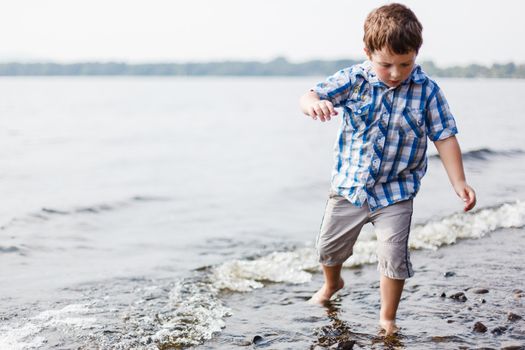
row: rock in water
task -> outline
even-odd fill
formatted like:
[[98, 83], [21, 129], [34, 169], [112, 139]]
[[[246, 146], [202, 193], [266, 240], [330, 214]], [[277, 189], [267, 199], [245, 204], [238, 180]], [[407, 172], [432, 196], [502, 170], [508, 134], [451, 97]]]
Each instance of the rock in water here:
[[523, 350], [524, 348], [524, 346], [519, 344], [511, 344], [506, 343], [502, 344], [501, 350]]
[[484, 294], [489, 293], [489, 290], [484, 288], [475, 288], [477, 289], [472, 289], [471, 292], [475, 294]]
[[254, 337], [252, 341], [253, 344], [258, 345], [264, 342], [264, 338], [262, 336], [258, 335], [254, 336]]
[[476, 322], [473, 328], [474, 331], [476, 332], [485, 333], [487, 331], [487, 327], [482, 323], [478, 321], [479, 322]]
[[511, 312], [509, 312], [508, 315], [508, 320], [511, 321], [517, 321], [521, 319], [522, 319], [522, 317], [518, 315]]
[[491, 333], [495, 335], [500, 335], [506, 331], [507, 329], [507, 327], [503, 326], [499, 326], [491, 330]]
[[452, 277], [456, 275], [456, 273], [452, 271], [448, 271], [444, 273], [444, 277], [449, 278], [447, 277]]
[[355, 341], [351, 340], [353, 341], [343, 341], [339, 343], [336, 349], [339, 350], [352, 350], [355, 344]]
[[459, 292], [450, 296], [450, 298], [463, 302], [464, 302], [468, 299], [467, 298], [463, 292]]

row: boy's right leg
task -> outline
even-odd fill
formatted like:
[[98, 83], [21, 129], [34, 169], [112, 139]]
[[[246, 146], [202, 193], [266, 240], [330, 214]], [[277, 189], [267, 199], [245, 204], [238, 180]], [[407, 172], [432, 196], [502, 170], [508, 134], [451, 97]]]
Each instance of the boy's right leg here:
[[330, 266], [322, 265], [324, 276], [325, 281], [323, 286], [315, 293], [309, 301], [310, 303], [321, 304], [325, 304], [336, 292], [344, 287], [344, 281], [341, 277], [341, 272], [342, 264], [338, 264], [340, 265]]
[[343, 197], [335, 194], [331, 194], [327, 203], [316, 245], [317, 250], [319, 257], [319, 261], [322, 265], [324, 275], [325, 283], [313, 296], [310, 300], [311, 303], [323, 304], [330, 299], [330, 297], [344, 286], [344, 282], [341, 276], [341, 270], [343, 262], [352, 254], [353, 246], [363, 226], [368, 220], [368, 207], [356, 207]]

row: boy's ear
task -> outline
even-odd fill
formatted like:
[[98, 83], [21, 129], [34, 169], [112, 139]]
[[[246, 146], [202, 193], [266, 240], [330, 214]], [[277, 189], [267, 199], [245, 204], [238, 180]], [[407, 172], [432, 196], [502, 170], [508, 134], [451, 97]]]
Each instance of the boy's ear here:
[[371, 52], [365, 45], [364, 50], [364, 51], [366, 55], [368, 58], [369, 59], [371, 60]]

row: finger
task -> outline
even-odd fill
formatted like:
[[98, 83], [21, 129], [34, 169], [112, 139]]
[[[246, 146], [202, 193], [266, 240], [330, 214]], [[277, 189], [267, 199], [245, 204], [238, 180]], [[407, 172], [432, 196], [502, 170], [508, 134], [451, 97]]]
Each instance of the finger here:
[[475, 201], [476, 200], [472, 201], [466, 204], [464, 208], [464, 211], [468, 211], [472, 209], [472, 207], [473, 209], [475, 205]]
[[330, 115], [334, 116], [337, 115], [337, 111], [336, 111], [331, 103], [328, 104], [327, 102], [327, 105], [330, 112]]
[[321, 109], [325, 118], [328, 118], [330, 115], [330, 111], [327, 105], [328, 104], [323, 104], [322, 106], [321, 104]]
[[315, 120], [317, 120], [317, 113], [315, 111], [314, 107], [310, 107], [309, 112], [309, 116], [310, 116]]
[[320, 120], [320, 121], [324, 122], [325, 120], [324, 112], [323, 111], [321, 106], [320, 105], [316, 105], [315, 108], [316, 115], [317, 115]]
[[476, 198], [475, 193], [471, 188], [467, 188], [465, 191], [467, 195], [467, 200], [465, 206], [465, 211], [471, 210], [475, 205], [476, 203]]
[[321, 120], [319, 121], [324, 121], [324, 115], [322, 110], [320, 106], [318, 105], [317, 104], [314, 108], [314, 110], [316, 114], [317, 118], [315, 118]]

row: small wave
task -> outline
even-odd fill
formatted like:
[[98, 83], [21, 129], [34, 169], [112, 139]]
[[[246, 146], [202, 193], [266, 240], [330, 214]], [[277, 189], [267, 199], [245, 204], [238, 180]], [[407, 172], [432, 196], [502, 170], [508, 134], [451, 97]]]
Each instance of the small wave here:
[[4, 230], [20, 222], [27, 223], [37, 221], [47, 221], [52, 219], [57, 216], [62, 216], [78, 214], [97, 214], [107, 212], [118, 209], [127, 207], [137, 202], [167, 201], [170, 198], [159, 196], [134, 196], [128, 199], [111, 203], [93, 204], [95, 205], [73, 207], [69, 209], [61, 209], [46, 207], [42, 207], [39, 211], [27, 214], [25, 217], [18, 218], [18, 217], [13, 218], [8, 222], [0, 227], [0, 230]]
[[506, 203], [495, 207], [480, 209], [471, 213], [459, 213], [437, 220], [428, 222], [413, 228], [410, 234], [409, 247], [415, 249], [431, 249], [436, 250], [441, 246], [455, 243], [458, 239], [475, 238], [479, 238], [490, 232], [503, 228], [521, 227], [525, 225], [525, 202], [517, 201], [513, 203]]
[[[507, 157], [520, 156], [525, 154], [525, 151], [520, 149], [500, 150], [495, 150], [488, 148], [483, 148], [467, 151], [462, 153], [462, 158], [465, 160], [480, 160], [482, 161], [498, 157]], [[429, 156], [430, 159], [439, 159], [438, 153], [433, 155]]]
[[304, 283], [309, 281], [312, 275], [306, 271], [319, 269], [314, 256], [315, 252], [311, 249], [305, 248], [289, 252], [275, 252], [257, 259], [251, 260], [236, 260], [227, 262], [212, 269], [212, 276], [215, 286], [220, 289], [228, 289], [234, 291], [248, 291], [252, 289], [263, 287], [262, 281], [275, 282]]
[[16, 247], [17, 246], [12, 246], [6, 247], [0, 246], [0, 253], [11, 253], [20, 252], [20, 248]]
[[[310, 281], [312, 272], [318, 271], [319, 266], [315, 249], [311, 248], [302, 248], [294, 251], [282, 252], [274, 252], [268, 255], [251, 260], [238, 260], [226, 262], [210, 270], [216, 288], [242, 292], [264, 287], [264, 282], [302, 283]], [[460, 239], [479, 238], [490, 232], [503, 228], [521, 227], [525, 225], [525, 202], [518, 201], [513, 203], [506, 203], [496, 207], [484, 208], [472, 213], [453, 214], [447, 217], [435, 220], [413, 227], [410, 234], [409, 245], [410, 249], [430, 249], [435, 250], [442, 246], [452, 244]], [[343, 264], [347, 267], [353, 267], [377, 262], [376, 252], [377, 242], [374, 236], [370, 236], [367, 240], [358, 240], [354, 246], [353, 255]]]

